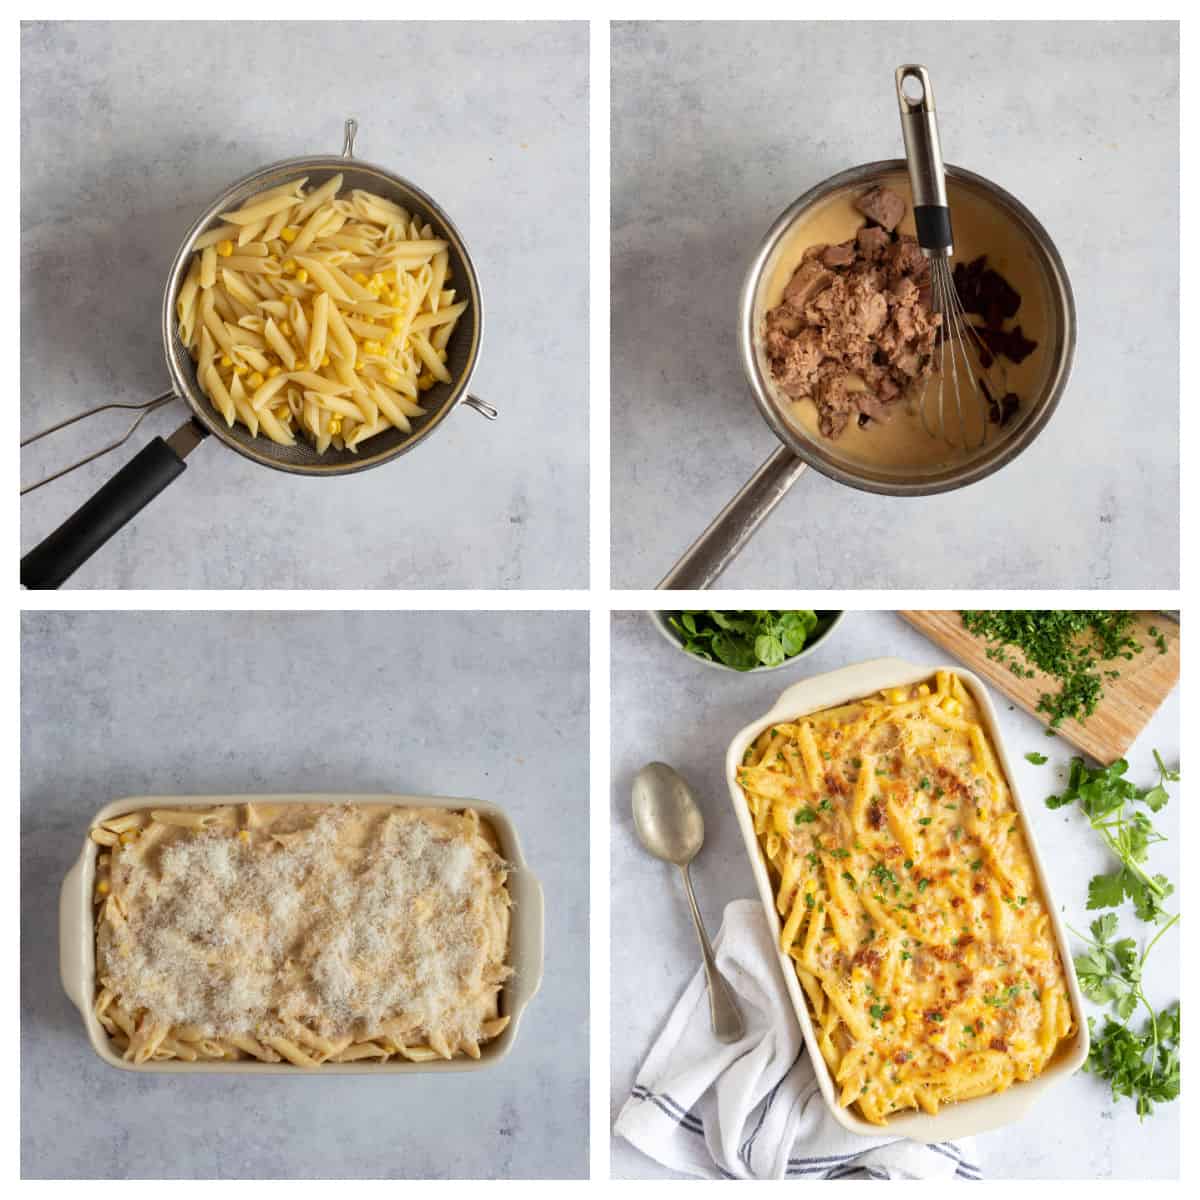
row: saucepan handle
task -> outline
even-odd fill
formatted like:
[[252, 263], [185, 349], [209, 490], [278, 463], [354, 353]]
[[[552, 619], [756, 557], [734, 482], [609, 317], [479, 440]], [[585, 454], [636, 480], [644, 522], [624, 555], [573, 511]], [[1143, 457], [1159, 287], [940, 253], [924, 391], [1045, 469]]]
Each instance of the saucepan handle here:
[[189, 421], [167, 440], [157, 436], [90, 499], [41, 543], [22, 558], [20, 579], [23, 586], [32, 589], [51, 589], [59, 587], [85, 562], [185, 470], [184, 458], [207, 433], [195, 421]]
[[677, 562], [658, 585], [659, 589], [688, 590], [709, 588], [741, 551], [759, 527], [805, 470], [807, 464], [782, 444], [734, 497]]

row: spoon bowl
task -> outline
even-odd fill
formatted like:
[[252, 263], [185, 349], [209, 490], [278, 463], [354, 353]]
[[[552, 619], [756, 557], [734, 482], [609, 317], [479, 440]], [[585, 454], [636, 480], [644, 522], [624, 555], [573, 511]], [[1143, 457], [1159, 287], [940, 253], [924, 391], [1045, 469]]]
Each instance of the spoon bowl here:
[[640, 769], [634, 779], [632, 790], [634, 824], [643, 846], [655, 857], [681, 867], [691, 862], [702, 847], [704, 839], [704, 822], [701, 810], [687, 782], [670, 766], [661, 762], [652, 762]]

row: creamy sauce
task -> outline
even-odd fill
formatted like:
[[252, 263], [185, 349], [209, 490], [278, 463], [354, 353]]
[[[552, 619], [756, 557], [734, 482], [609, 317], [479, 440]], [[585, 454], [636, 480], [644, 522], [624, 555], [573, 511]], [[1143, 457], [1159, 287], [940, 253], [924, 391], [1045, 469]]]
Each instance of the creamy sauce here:
[[[854, 200], [878, 182], [901, 194], [909, 207], [897, 230], [915, 236], [908, 175], [898, 172], [835, 194], [804, 215], [783, 238], [766, 265], [756, 298], [754, 314], [760, 368], [778, 408], [806, 439], [848, 463], [917, 474], [967, 461], [981, 452], [952, 447], [925, 431], [919, 406], [923, 401], [935, 432], [939, 375], [915, 384], [894, 406], [891, 420], [883, 424], [873, 421], [862, 427], [853, 420], [838, 439], [828, 439], [819, 433], [817, 408], [811, 400], [794, 401], [776, 387], [763, 351], [762, 338], [766, 312], [781, 302], [785, 288], [809, 245], [841, 243], [853, 237], [867, 219], [853, 207]], [[994, 202], [962, 182], [947, 179], [954, 234], [954, 262], [967, 263], [981, 255], [1021, 296], [1021, 308], [1005, 328], [1020, 324], [1026, 336], [1039, 344], [1021, 365], [999, 357], [985, 375], [990, 390], [998, 396], [1011, 389], [1021, 400], [1020, 410], [1003, 430], [989, 423], [986, 448], [1011, 435], [1029, 413], [1045, 384], [1051, 365], [1052, 330], [1047, 315], [1051, 311], [1049, 286], [1029, 234]], [[969, 443], [978, 441], [984, 401], [966, 386], [960, 360], [959, 380]], [[950, 432], [958, 440], [958, 426], [951, 379], [944, 380], [945, 409]]]

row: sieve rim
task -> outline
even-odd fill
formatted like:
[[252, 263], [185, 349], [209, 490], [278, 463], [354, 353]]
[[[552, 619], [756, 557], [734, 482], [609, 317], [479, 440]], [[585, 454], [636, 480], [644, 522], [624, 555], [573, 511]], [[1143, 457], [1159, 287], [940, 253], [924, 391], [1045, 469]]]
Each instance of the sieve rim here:
[[[474, 262], [458, 228], [434, 197], [410, 180], [386, 168], [348, 154], [327, 154], [287, 158], [261, 167], [228, 185], [191, 224], [169, 268], [161, 312], [161, 333], [164, 356], [174, 390], [187, 405], [193, 419], [230, 449], [259, 465], [293, 474], [317, 477], [352, 474], [384, 464], [417, 447], [440, 427], [449, 413], [468, 397], [469, 382], [477, 365], [484, 329], [484, 314], [481, 291]], [[330, 459], [331, 450], [323, 459], [292, 461], [276, 457], [275, 444], [259, 436], [248, 436], [244, 442], [235, 436], [199, 386], [193, 370], [181, 370], [179, 348], [190, 367], [191, 360], [178, 338], [174, 304], [193, 255], [194, 241], [211, 226], [220, 212], [273, 184], [282, 175], [318, 172], [338, 173], [348, 170], [375, 176], [406, 205], [416, 199], [454, 249], [465, 275], [470, 302], [454, 338], [468, 336], [464, 363], [436, 408], [410, 433], [388, 447], [372, 451], [368, 440], [356, 455], [347, 451], [344, 458]]]

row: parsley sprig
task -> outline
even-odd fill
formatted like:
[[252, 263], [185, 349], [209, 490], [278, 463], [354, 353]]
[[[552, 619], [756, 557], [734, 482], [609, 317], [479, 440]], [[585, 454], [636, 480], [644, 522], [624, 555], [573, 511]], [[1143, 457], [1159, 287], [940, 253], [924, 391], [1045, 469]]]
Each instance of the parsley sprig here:
[[[1163, 874], [1149, 875], [1142, 867], [1151, 845], [1165, 841], [1144, 811], [1131, 809], [1138, 803], [1157, 814], [1169, 801], [1166, 783], [1180, 780], [1179, 771], [1168, 768], [1157, 751], [1153, 751], [1159, 782], [1143, 790], [1124, 778], [1129, 765], [1121, 759], [1106, 768], [1088, 769], [1081, 758], [1072, 759], [1067, 790], [1046, 800], [1050, 809], [1077, 803], [1122, 865], [1118, 871], [1093, 876], [1088, 888], [1088, 909], [1114, 908], [1129, 898], [1139, 919], [1160, 925], [1140, 954], [1134, 937], [1118, 937], [1118, 915], [1108, 911], [1091, 922], [1090, 936], [1071, 930], [1088, 948], [1073, 959], [1081, 988], [1090, 1001], [1111, 1007], [1099, 1029], [1094, 1017], [1088, 1017], [1091, 1043], [1085, 1070], [1109, 1082], [1114, 1102], [1123, 1097], [1133, 1099], [1140, 1119], [1152, 1114], [1155, 1104], [1176, 1100], [1180, 1091], [1180, 1003], [1156, 1011], [1143, 990], [1144, 964], [1155, 945], [1180, 917], [1167, 913], [1161, 904], [1174, 890]], [[1140, 1005], [1148, 1015], [1140, 1032], [1129, 1026]]]
[[1047, 807], [1057, 809], [1077, 802], [1095, 831], [1101, 836], [1121, 865], [1119, 869], [1094, 876], [1088, 884], [1088, 910], [1118, 907], [1126, 898], [1130, 899], [1140, 920], [1158, 922], [1170, 917], [1162, 905], [1175, 889], [1165, 875], [1149, 875], [1143, 868], [1150, 846], [1168, 840], [1156, 830], [1147, 812], [1131, 807], [1140, 803], [1153, 814], [1159, 812], [1170, 799], [1165, 784], [1179, 779], [1179, 772], [1166, 767], [1157, 751], [1153, 752], [1160, 776], [1157, 784], [1143, 790], [1124, 778], [1129, 764], [1122, 758], [1106, 768], [1089, 769], [1081, 757], [1072, 758], [1066, 791], [1046, 798]]
[[[1085, 1070], [1109, 1081], [1114, 1101], [1126, 1096], [1135, 1100], [1139, 1119], [1152, 1114], [1154, 1104], [1174, 1100], [1180, 1093], [1180, 1007], [1178, 1002], [1156, 1013], [1142, 987], [1145, 962], [1157, 941], [1180, 919], [1177, 913], [1162, 926], [1140, 954], [1132, 937], [1116, 938], [1118, 917], [1108, 912], [1090, 923], [1091, 938], [1072, 928], [1072, 932], [1090, 948], [1075, 958], [1076, 970], [1083, 993], [1098, 1004], [1112, 1004], [1120, 1022], [1107, 1015], [1099, 1032], [1094, 1018], [1089, 1018], [1091, 1045]], [[1129, 1022], [1140, 1003], [1149, 1015], [1140, 1034], [1131, 1029]]]

